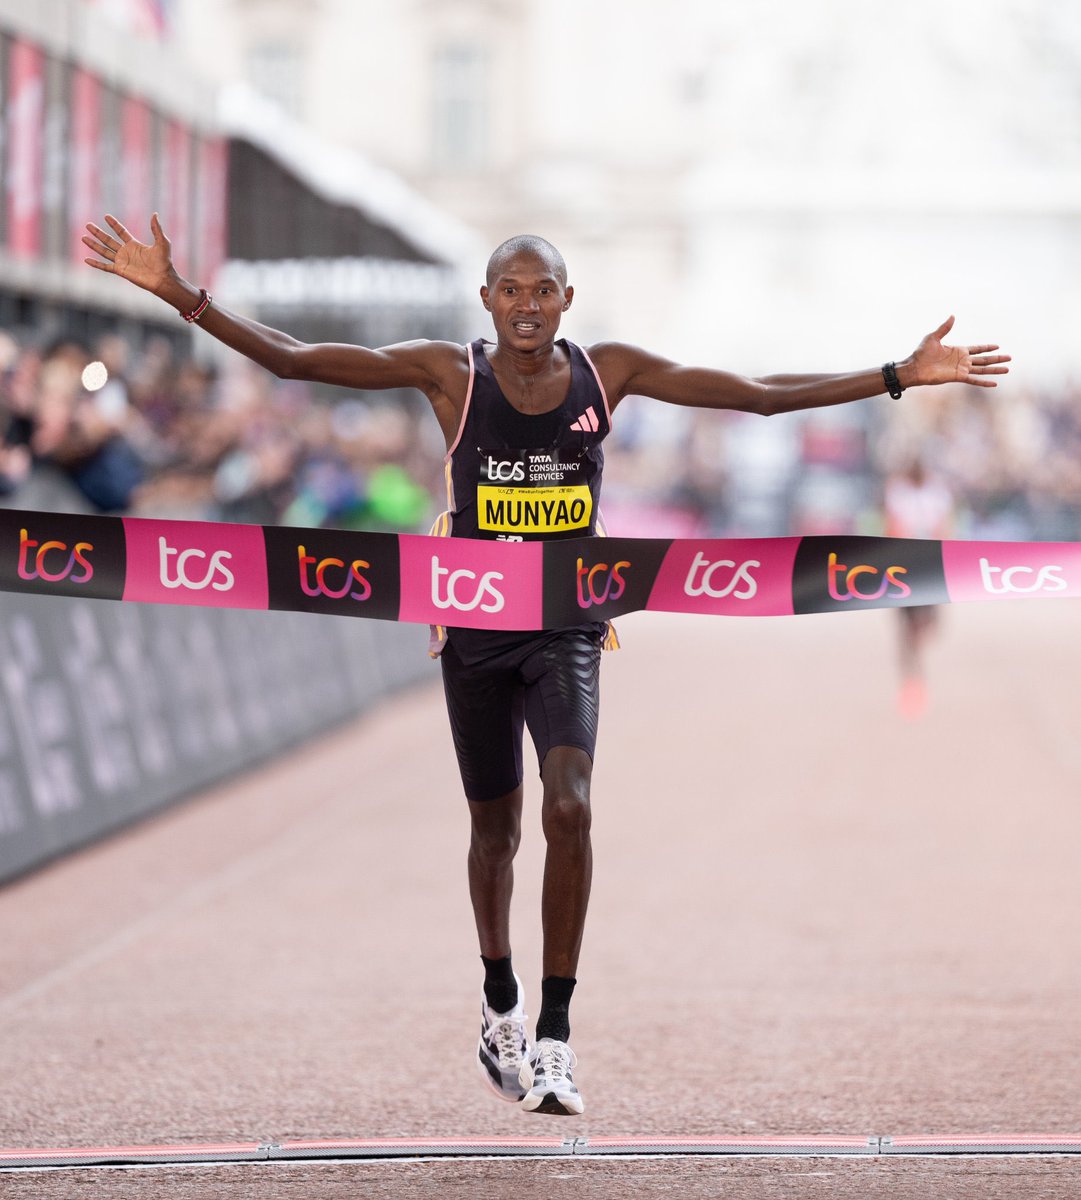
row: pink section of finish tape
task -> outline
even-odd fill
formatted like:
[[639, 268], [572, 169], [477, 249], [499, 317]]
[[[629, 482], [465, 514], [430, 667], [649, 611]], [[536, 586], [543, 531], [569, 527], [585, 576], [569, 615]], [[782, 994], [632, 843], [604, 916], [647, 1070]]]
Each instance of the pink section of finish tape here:
[[266, 609], [268, 602], [267, 566], [263, 534], [261, 526], [125, 518], [123, 522], [127, 547], [127, 563], [123, 600], [216, 607]]
[[794, 538], [723, 540], [677, 540], [669, 548], [653, 586], [647, 608], [652, 610], [723, 615], [789, 615], [793, 614], [792, 575], [796, 552], [800, 539]]
[[542, 543], [505, 543], [459, 538], [438, 538], [404, 535], [399, 538], [402, 588], [400, 620], [460, 627], [532, 630], [542, 628]]

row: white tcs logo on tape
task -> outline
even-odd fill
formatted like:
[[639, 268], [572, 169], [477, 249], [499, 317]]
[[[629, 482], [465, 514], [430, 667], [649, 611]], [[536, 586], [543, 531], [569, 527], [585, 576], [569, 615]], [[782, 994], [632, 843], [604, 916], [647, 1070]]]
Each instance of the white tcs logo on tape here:
[[[235, 579], [231, 570], [223, 564], [233, 556], [228, 551], [218, 550], [209, 555], [204, 551], [196, 548], [182, 550], [169, 546], [165, 537], [159, 536], [160, 565], [160, 580], [163, 586], [172, 589], [181, 587], [198, 591], [210, 586], [217, 591], [228, 591], [234, 586]], [[188, 576], [188, 563], [194, 560], [208, 560], [209, 564], [203, 577], [197, 581]], [[175, 567], [175, 576], [170, 576], [170, 556], [176, 556]]]
[[[433, 604], [442, 609], [453, 608], [466, 613], [480, 607], [482, 612], [497, 613], [503, 609], [505, 602], [503, 595], [495, 585], [495, 581], [502, 581], [505, 576], [495, 571], [487, 571], [478, 579], [476, 572], [462, 568], [452, 572], [449, 568], [441, 567], [437, 556], [432, 557], [432, 569], [431, 594]], [[464, 599], [462, 585], [472, 584], [472, 598]], [[445, 591], [440, 587], [445, 576]]]
[[991, 594], [1028, 593], [1039, 591], [1063, 591], [1069, 586], [1062, 575], [1063, 567], [1049, 563], [1038, 568], [1026, 566], [992, 567], [988, 559], [981, 557], [979, 561], [984, 589]]
[[[694, 597], [705, 595], [715, 599], [725, 598], [731, 595], [736, 599], [746, 600], [754, 597], [757, 591], [757, 582], [751, 574], [751, 569], [762, 567], [759, 560], [748, 560], [737, 566], [733, 560], [724, 559], [712, 562], [699, 550], [693, 560], [684, 585], [684, 591], [687, 596]], [[715, 572], [722, 568], [732, 573], [725, 584], [719, 587], [713, 586]], [[699, 571], [703, 572], [696, 583], [695, 578]]]

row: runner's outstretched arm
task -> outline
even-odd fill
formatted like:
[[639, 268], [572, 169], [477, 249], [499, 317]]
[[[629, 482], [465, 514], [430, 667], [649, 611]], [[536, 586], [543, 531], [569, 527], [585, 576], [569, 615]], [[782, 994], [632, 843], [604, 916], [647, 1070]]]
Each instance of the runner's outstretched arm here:
[[[450, 343], [419, 340], [376, 349], [339, 343], [305, 344], [287, 334], [238, 315], [213, 302], [198, 318], [199, 325], [210, 335], [282, 378], [292, 378], [362, 389], [416, 388], [428, 395], [443, 425], [456, 426], [455, 406], [447, 393], [456, 393], [456, 377], [467, 371], [463, 349]], [[203, 292], [179, 275], [173, 263], [170, 243], [155, 212], [151, 219], [152, 242], [141, 243], [114, 216], [106, 215], [107, 230], [90, 222], [82, 241], [96, 256], [84, 260], [89, 266], [120, 277], [156, 295], [185, 315], [199, 306]]]
[[[630, 345], [603, 342], [589, 351], [607, 385], [612, 404], [627, 395], [637, 394], [684, 406], [736, 410], [768, 415], [850, 402], [887, 392], [882, 368], [839, 374], [789, 374], [750, 378], [718, 370], [684, 366]], [[901, 388], [959, 382], [985, 387], [998, 386], [990, 376], [1007, 374], [1010, 355], [995, 354], [998, 345], [948, 346], [942, 342], [955, 322], [952, 316], [923, 338], [911, 356], [895, 364]]]

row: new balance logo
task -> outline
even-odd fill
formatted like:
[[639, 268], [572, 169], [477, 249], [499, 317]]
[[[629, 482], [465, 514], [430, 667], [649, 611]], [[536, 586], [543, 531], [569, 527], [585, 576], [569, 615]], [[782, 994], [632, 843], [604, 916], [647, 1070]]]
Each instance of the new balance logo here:
[[599, 429], [599, 422], [594, 409], [591, 405], [578, 419], [571, 424], [571, 429], [583, 432], [597, 432]]

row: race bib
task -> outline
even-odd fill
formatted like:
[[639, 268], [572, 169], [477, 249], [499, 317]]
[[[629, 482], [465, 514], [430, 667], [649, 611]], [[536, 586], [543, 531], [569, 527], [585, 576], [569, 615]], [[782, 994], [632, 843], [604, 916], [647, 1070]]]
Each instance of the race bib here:
[[503, 449], [490, 452], [481, 450], [481, 468], [477, 491], [477, 520], [479, 530], [501, 538], [530, 538], [587, 533], [591, 525], [593, 512], [592, 492], [585, 480], [585, 469], [580, 455], [564, 458], [556, 451], [512, 450]]

